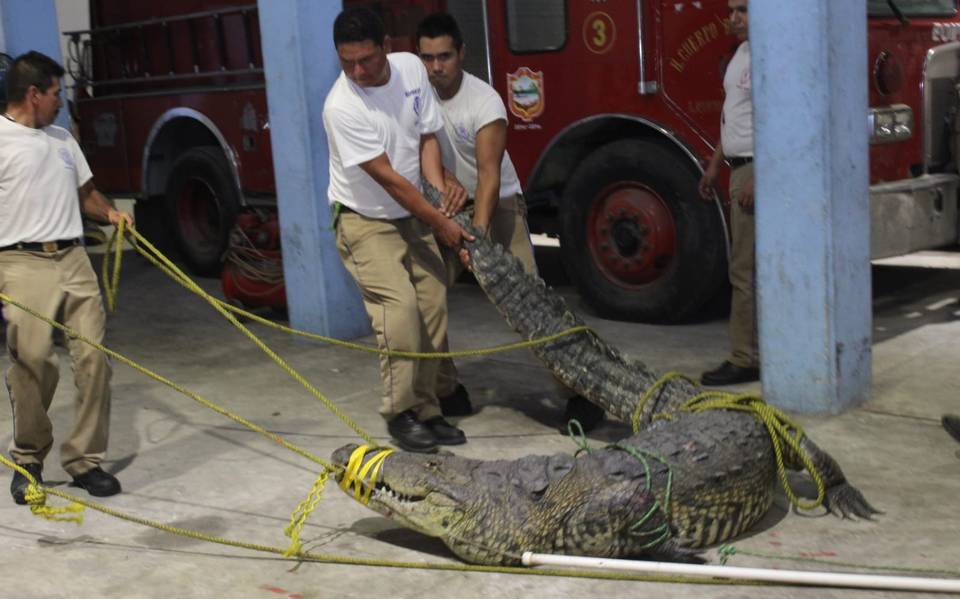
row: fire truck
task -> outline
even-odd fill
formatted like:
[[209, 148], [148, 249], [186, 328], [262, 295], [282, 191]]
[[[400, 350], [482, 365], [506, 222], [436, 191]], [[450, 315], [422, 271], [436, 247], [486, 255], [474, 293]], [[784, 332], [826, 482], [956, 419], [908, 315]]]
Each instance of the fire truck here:
[[[719, 137], [723, 71], [737, 44], [728, 29], [726, 0], [347, 0], [346, 5], [366, 5], [382, 15], [396, 50], [415, 50], [413, 32], [420, 18], [437, 9], [452, 13], [461, 25], [467, 48], [467, 70], [493, 84], [508, 106], [508, 149], [524, 187], [532, 230], [559, 237], [564, 264], [583, 298], [603, 317], [650, 321], [681, 321], [697, 314], [725, 288], [728, 239], [724, 196], [707, 203], [698, 196], [697, 183]], [[235, 0], [168, 0], [162, 3], [91, 0], [91, 31], [69, 32], [71, 70], [76, 79], [74, 106], [82, 141], [100, 188], [114, 195], [135, 195], [138, 224], [148, 237], [171, 235], [187, 263], [198, 272], [216, 272], [234, 218], [247, 207], [269, 206], [276, 201], [257, 6]], [[956, 0], [868, 0], [869, 101], [872, 252], [878, 258], [957, 243], [957, 78], [960, 73], [960, 24]]]

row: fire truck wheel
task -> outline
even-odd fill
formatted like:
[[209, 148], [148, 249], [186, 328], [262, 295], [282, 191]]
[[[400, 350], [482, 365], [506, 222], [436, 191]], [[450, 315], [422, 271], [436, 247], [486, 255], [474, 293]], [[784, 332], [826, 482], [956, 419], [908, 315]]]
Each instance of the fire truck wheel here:
[[181, 255], [192, 272], [197, 275], [212, 276], [219, 275], [222, 267], [222, 259], [239, 206], [238, 191], [232, 179], [230, 170], [220, 147], [203, 147], [192, 148], [184, 153], [174, 162], [167, 184], [166, 193], [166, 206]]
[[687, 320], [696, 315], [723, 288], [726, 277], [726, 249], [721, 218], [714, 204], [702, 201], [696, 189], [700, 174], [690, 160], [665, 143], [654, 140], [627, 139], [610, 143], [595, 150], [576, 167], [564, 190], [561, 212], [561, 252], [569, 274], [585, 301], [601, 316], [621, 320], [652, 322], [674, 322]]

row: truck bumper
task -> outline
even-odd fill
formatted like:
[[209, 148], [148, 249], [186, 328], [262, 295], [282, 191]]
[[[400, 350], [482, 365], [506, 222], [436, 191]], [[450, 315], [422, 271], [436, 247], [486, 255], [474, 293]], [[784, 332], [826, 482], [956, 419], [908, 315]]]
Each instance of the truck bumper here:
[[929, 174], [904, 180], [870, 186], [871, 234], [871, 258], [876, 259], [890, 257], [952, 244], [958, 242], [958, 190], [960, 186], [960, 174]]

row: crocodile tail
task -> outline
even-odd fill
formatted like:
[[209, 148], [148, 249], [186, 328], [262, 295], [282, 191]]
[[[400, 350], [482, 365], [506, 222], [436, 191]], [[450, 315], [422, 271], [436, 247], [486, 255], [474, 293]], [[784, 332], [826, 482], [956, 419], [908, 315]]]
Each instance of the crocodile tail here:
[[[475, 241], [464, 243], [471, 257], [473, 274], [481, 287], [512, 328], [525, 340], [533, 340], [561, 333], [575, 327], [583, 326], [584, 322], [568, 308], [564, 300], [539, 278], [526, 272], [519, 260], [499, 245], [491, 241], [472, 225], [467, 214], [460, 213], [453, 219], [475, 237]], [[622, 421], [630, 422], [638, 401], [657, 379], [657, 375], [641, 362], [628, 360], [616, 349], [591, 332], [585, 331], [568, 335], [533, 347], [533, 352], [554, 374], [561, 382]], [[675, 380], [663, 386], [658, 394], [642, 408], [640, 421], [643, 425], [649, 422], [655, 414], [675, 409], [695, 392], [695, 386], [683, 380]], [[425, 197], [435, 206], [440, 206], [440, 192], [424, 180]]]

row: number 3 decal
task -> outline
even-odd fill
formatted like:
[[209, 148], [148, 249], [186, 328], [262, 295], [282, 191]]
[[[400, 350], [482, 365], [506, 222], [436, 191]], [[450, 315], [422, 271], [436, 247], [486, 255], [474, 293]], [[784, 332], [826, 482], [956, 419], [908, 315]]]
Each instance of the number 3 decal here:
[[583, 27], [583, 37], [586, 47], [592, 52], [598, 54], [603, 54], [609, 51], [612, 47], [616, 38], [616, 29], [613, 20], [607, 13], [598, 11], [590, 14], [586, 17]]

